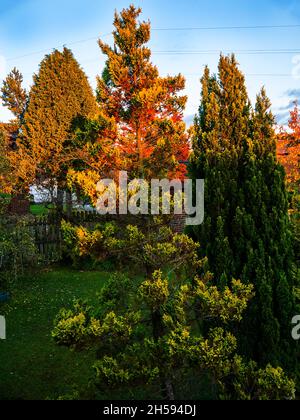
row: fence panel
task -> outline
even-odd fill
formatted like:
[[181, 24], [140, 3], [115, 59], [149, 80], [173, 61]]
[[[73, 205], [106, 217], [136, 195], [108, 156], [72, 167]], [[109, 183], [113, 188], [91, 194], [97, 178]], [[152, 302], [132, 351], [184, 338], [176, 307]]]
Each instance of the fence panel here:
[[[39, 217], [35, 217], [28, 225], [30, 232], [34, 239], [39, 253], [46, 263], [56, 262], [60, 260], [62, 256], [62, 250], [63, 240], [61, 228], [61, 219], [51, 214], [47, 216]], [[105, 220], [102, 216], [95, 212], [73, 211], [71, 216], [69, 219], [72, 224], [79, 226], [83, 226], [92, 229], [98, 223]]]

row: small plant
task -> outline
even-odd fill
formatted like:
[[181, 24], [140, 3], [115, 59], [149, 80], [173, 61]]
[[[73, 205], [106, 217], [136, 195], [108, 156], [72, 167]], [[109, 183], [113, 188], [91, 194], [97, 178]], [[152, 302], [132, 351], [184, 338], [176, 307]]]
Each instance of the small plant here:
[[9, 283], [17, 280], [20, 276], [24, 275], [25, 270], [30, 267], [31, 268], [38, 264], [38, 254], [30, 228], [26, 217], [16, 221], [12, 219], [0, 220], [0, 234], [1, 238], [0, 245], [0, 290], [7, 290]]

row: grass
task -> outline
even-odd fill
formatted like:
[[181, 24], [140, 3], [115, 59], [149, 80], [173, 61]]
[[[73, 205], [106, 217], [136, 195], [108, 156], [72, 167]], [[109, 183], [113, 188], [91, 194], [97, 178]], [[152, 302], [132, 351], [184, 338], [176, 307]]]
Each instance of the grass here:
[[30, 207], [30, 213], [34, 215], [35, 216], [46, 216], [49, 212], [49, 206], [47, 207], [46, 205], [42, 204], [31, 204]]
[[80, 272], [67, 269], [58, 269], [54, 268], [29, 277], [13, 292], [11, 301], [7, 304], [0, 306], [0, 314], [6, 316], [7, 328], [7, 341], [0, 340], [0, 400], [33, 400], [55, 399], [59, 396], [72, 392], [72, 386], [85, 387], [92, 375], [92, 365], [96, 356], [91, 352], [76, 353], [64, 348], [59, 347], [51, 340], [51, 332], [54, 319], [61, 307], [70, 306], [74, 299], [88, 299], [92, 302], [96, 300], [97, 293], [109, 276], [109, 273], [91, 272]]
[[[130, 400], [161, 399], [159, 389], [155, 384], [132, 388], [126, 386], [114, 391], [109, 390], [93, 395], [93, 389], [88, 387], [89, 382], [93, 377], [94, 372], [92, 367], [96, 359], [95, 350], [86, 350], [82, 352], [76, 352], [56, 345], [51, 337], [54, 319], [62, 307], [70, 307], [75, 299], [89, 300], [90, 305], [97, 302], [97, 294], [110, 276], [110, 272], [90, 271], [76, 271], [66, 268], [52, 268], [34, 275], [28, 276], [12, 290], [12, 298], [7, 304], [0, 304], [0, 314], [6, 316], [7, 330], [7, 340], [0, 340], [0, 400], [35, 400], [56, 399], [61, 396], [71, 395], [78, 389], [81, 398], [91, 399]], [[199, 395], [209, 397], [206, 381], [203, 388], [199, 383], [199, 379], [190, 373], [188, 390], [183, 387], [179, 391], [182, 399], [199, 399]], [[135, 274], [133, 278], [137, 280], [141, 277]], [[190, 388], [194, 390], [194, 394], [190, 393]]]

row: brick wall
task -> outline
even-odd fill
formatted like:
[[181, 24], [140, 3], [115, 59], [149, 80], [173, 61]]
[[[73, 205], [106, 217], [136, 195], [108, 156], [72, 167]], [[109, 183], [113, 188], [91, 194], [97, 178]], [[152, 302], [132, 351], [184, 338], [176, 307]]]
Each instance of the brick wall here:
[[172, 230], [176, 233], [183, 233], [185, 229], [186, 223], [186, 215], [184, 214], [180, 215], [174, 215], [172, 220], [171, 222], [171, 226]]

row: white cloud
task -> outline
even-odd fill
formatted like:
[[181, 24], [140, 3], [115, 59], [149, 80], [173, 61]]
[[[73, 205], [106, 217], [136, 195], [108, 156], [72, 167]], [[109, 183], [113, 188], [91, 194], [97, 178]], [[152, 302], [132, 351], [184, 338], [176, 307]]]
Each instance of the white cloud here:
[[12, 113], [0, 103], [0, 122], [9, 122], [13, 117]]

